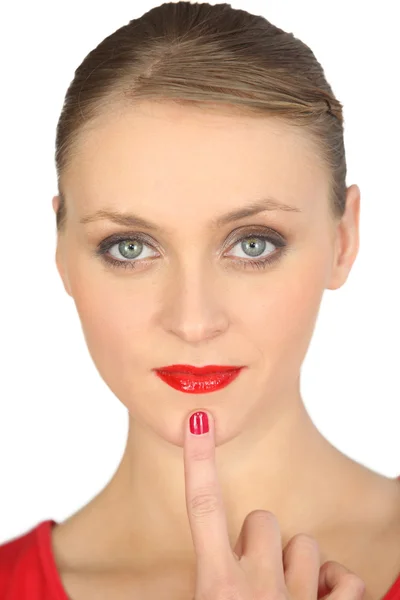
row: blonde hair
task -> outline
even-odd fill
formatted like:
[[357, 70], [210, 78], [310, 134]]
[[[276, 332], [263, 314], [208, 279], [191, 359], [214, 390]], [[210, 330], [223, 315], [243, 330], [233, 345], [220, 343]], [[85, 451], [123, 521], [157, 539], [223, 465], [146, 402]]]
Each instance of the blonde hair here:
[[329, 201], [332, 217], [340, 219], [344, 212], [346, 193], [346, 163], [344, 146], [342, 105], [335, 97], [325, 77], [322, 67], [309, 47], [293, 35], [271, 24], [266, 18], [223, 4], [214, 5], [183, 1], [165, 3], [152, 9], [112, 33], [87, 55], [76, 71], [67, 91], [57, 127], [55, 156], [60, 204], [57, 216], [57, 231], [64, 231], [67, 211], [63, 186], [63, 175], [79, 150], [79, 142], [84, 132], [95, 125], [97, 117], [121, 104], [128, 105], [146, 99], [155, 102], [174, 102], [182, 106], [188, 105], [211, 110], [215, 107], [246, 115], [279, 117], [291, 125], [300, 127], [314, 142], [319, 158], [327, 168], [329, 179]]

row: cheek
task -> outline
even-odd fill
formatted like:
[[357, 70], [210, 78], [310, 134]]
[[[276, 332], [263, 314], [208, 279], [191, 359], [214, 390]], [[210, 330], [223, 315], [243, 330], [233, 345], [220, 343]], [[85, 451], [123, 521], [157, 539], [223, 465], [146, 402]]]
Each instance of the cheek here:
[[114, 275], [93, 267], [92, 263], [77, 259], [70, 270], [71, 290], [89, 352], [97, 368], [105, 378], [126, 372], [131, 373], [135, 364], [140, 365], [146, 352], [146, 344], [148, 325], [154, 310], [154, 286], [144, 284], [144, 280], [129, 283], [129, 274]]
[[[315, 259], [302, 262], [275, 273], [266, 276], [265, 280], [252, 291], [249, 297], [249, 289], [246, 294], [247, 300], [243, 306], [247, 306], [243, 324], [245, 336], [251, 337], [258, 349], [261, 360], [267, 360], [269, 364], [276, 366], [299, 368], [304, 359], [313, 333], [323, 294], [326, 271], [325, 265]], [[252, 301], [248, 299], [252, 297], [259, 299]]]
[[140, 286], [137, 286], [138, 296], [125, 284], [125, 288], [119, 291], [111, 287], [112, 283], [110, 281], [110, 288], [105, 290], [103, 286], [97, 288], [98, 292], [86, 300], [81, 297], [79, 299], [80, 304], [79, 309], [86, 341], [92, 356], [96, 362], [100, 362], [105, 369], [113, 365], [122, 370], [125, 366], [130, 372], [135, 362], [139, 365], [147, 349], [145, 344], [149, 321], [151, 317], [153, 300], [147, 301]]

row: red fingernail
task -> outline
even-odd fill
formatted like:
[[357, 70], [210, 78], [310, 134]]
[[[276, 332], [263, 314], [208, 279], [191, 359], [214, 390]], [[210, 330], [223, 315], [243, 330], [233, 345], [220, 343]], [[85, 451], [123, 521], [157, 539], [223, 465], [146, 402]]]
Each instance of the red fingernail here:
[[199, 411], [192, 414], [189, 421], [190, 431], [192, 434], [199, 435], [207, 433], [209, 430], [209, 424], [207, 412]]

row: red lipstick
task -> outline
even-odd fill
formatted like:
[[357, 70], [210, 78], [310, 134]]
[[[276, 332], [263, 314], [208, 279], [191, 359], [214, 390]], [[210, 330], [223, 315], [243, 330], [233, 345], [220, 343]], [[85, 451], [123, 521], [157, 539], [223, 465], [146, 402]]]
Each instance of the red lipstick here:
[[182, 365], [179, 364], [155, 369], [155, 373], [166, 383], [175, 389], [188, 393], [208, 393], [225, 387], [235, 379], [239, 374], [243, 367], [213, 365], [209, 365], [202, 367], [197, 367], [190, 365]]

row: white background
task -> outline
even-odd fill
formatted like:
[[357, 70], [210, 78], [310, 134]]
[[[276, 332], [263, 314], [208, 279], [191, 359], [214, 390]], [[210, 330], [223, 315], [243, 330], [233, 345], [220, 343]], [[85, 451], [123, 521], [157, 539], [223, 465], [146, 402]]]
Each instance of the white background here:
[[[89, 51], [110, 33], [159, 3], [123, 1], [25, 1], [3, 3], [0, 11], [2, 68], [0, 102], [2, 124], [1, 213], [1, 267], [0, 490], [0, 542], [21, 534], [45, 519], [63, 520], [91, 500], [110, 479], [123, 453], [127, 432], [127, 410], [101, 379], [88, 353], [73, 300], [65, 292], [55, 264], [56, 227], [51, 201], [57, 192], [54, 159], [55, 132], [64, 97], [74, 71]], [[398, 71], [399, 57], [397, 2], [278, 0], [260, 2], [244, 0], [230, 4], [263, 16], [308, 44], [322, 65], [335, 94], [344, 105], [345, 134], [348, 168], [347, 186], [357, 182], [361, 190], [361, 249], [346, 284], [340, 290], [325, 292], [314, 336], [302, 370], [302, 395], [314, 422], [331, 442], [354, 459], [391, 478], [400, 474], [399, 377], [400, 300], [398, 231], [400, 225]]]

